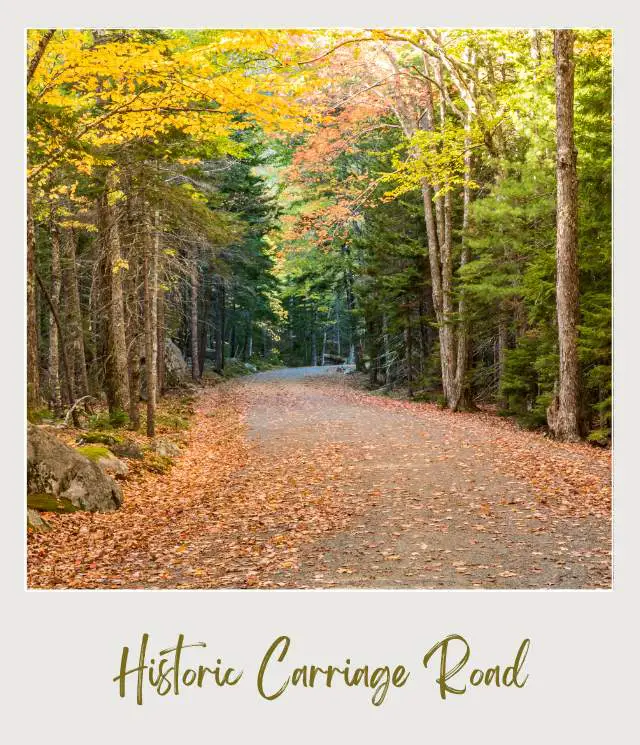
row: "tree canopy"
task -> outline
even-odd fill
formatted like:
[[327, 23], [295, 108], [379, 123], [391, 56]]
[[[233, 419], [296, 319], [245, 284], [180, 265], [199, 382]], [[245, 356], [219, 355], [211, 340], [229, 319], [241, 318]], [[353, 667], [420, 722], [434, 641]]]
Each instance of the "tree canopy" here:
[[[166, 342], [173, 339], [189, 360], [195, 380], [223, 371], [229, 359], [299, 365], [345, 362], [367, 372], [370, 386], [437, 400], [454, 410], [486, 405], [531, 427], [552, 426], [553, 404], [562, 388], [557, 296], [558, 257], [556, 108], [558, 56], [553, 31], [528, 29], [102, 30], [45, 29], [28, 31], [27, 88], [28, 122], [28, 403], [31, 417], [45, 405], [60, 414], [82, 399], [106, 400], [112, 416], [141, 427], [140, 400], [146, 399], [146, 427], [152, 433], [155, 401], [168, 384], [163, 367]], [[605, 30], [578, 30], [571, 40], [573, 138], [577, 155], [577, 344], [580, 433], [600, 445], [609, 442], [611, 427], [611, 33]]]

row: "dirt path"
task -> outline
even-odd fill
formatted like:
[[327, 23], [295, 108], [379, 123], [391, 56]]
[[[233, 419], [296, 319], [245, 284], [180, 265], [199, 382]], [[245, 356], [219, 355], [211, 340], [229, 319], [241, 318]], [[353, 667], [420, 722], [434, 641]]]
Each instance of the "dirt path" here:
[[584, 445], [561, 445], [536, 434], [517, 431], [509, 422], [484, 414], [452, 414], [437, 407], [370, 396], [349, 387], [348, 376], [310, 368], [263, 373], [202, 393], [187, 449], [168, 475], [150, 475], [126, 484], [124, 508], [108, 516], [77, 513], [53, 517], [54, 531], [29, 538], [29, 587], [215, 588], [220, 587], [570, 588], [610, 586], [610, 454]]
[[[610, 585], [610, 522], [600, 514], [571, 514], [585, 511], [564, 497], [581, 497], [561, 482], [538, 491], [526, 477], [520, 442], [509, 443], [509, 438], [525, 440], [525, 457], [541, 460], [539, 467], [554, 469], [554, 477], [579, 471], [603, 490], [609, 482], [608, 466], [591, 447], [561, 446], [537, 435], [513, 432], [508, 424], [482, 415], [453, 415], [428, 406], [404, 405], [355, 394], [335, 380], [326, 383], [285, 373], [257, 376], [250, 385], [253, 402], [248, 415], [251, 436], [275, 458], [300, 445], [311, 449], [322, 443], [340, 449], [349, 476], [345, 504], [354, 515], [346, 528], [309, 545], [300, 557], [300, 573], [286, 585], [381, 587], [594, 587]], [[275, 573], [274, 580], [286, 580], [286, 573]], [[541, 462], [550, 452], [554, 457], [550, 464]], [[505, 459], [516, 458], [505, 468]]]

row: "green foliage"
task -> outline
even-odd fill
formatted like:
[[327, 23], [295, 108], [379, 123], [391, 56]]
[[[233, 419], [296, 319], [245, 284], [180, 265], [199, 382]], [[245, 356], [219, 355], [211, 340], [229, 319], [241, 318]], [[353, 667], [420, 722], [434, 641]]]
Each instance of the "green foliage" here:
[[[444, 129], [433, 131], [419, 130], [408, 140], [390, 150], [392, 171], [382, 176], [381, 182], [391, 184], [395, 187], [385, 194], [385, 198], [395, 198], [412, 191], [419, 190], [424, 179], [433, 184], [439, 185], [437, 196], [465, 184], [464, 156], [466, 148], [478, 145], [481, 133], [475, 128], [473, 133], [466, 133], [461, 126], [446, 122]], [[475, 189], [479, 186], [470, 179], [467, 184]]]
[[128, 415], [126, 412], [119, 410], [115, 410], [109, 413], [106, 412], [97, 414], [90, 417], [89, 422], [89, 427], [91, 430], [102, 431], [121, 428], [127, 426], [129, 419]]
[[27, 420], [33, 424], [39, 424], [45, 421], [53, 419], [53, 414], [48, 408], [44, 407], [38, 408], [30, 408], [27, 412]]
[[230, 378], [239, 377], [251, 374], [251, 372], [242, 361], [236, 358], [228, 358], [225, 362], [223, 373], [225, 378]]
[[508, 351], [506, 355], [505, 368], [500, 387], [500, 396], [508, 413], [513, 414], [520, 423], [527, 428], [537, 428], [546, 425], [546, 410], [551, 401], [558, 360], [554, 348], [554, 339], [549, 335], [543, 335], [534, 329], [519, 338], [516, 347]]
[[189, 419], [179, 414], [171, 412], [158, 412], [156, 415], [156, 423], [158, 427], [172, 431], [177, 431], [189, 429]]

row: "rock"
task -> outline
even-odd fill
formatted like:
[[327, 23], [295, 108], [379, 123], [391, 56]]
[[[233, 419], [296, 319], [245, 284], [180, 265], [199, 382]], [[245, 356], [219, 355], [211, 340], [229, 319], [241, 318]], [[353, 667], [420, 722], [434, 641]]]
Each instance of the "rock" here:
[[116, 477], [125, 477], [128, 473], [128, 466], [116, 457], [110, 449], [101, 444], [92, 443], [78, 447], [77, 451], [93, 462], [95, 462], [106, 475]]
[[100, 444], [108, 446], [111, 446], [122, 442], [121, 438], [117, 435], [97, 431], [99, 432], [84, 432], [76, 441], [79, 445], [92, 444]]
[[[164, 369], [164, 384], [166, 389], [176, 388], [183, 389], [188, 387], [191, 376], [186, 362], [178, 346], [170, 339], [165, 339], [165, 346]], [[140, 398], [143, 402], [147, 400], [146, 364], [146, 359], [141, 356]]]
[[51, 527], [40, 515], [35, 509], [27, 509], [27, 527], [35, 532], [45, 532], [51, 529]]
[[105, 475], [98, 465], [41, 428], [28, 423], [27, 440], [27, 495], [48, 496], [62, 503], [67, 501], [77, 509], [92, 511], [108, 512], [116, 509], [122, 504], [122, 493], [119, 486], [112, 479]]
[[177, 387], [182, 387], [190, 378], [188, 367], [180, 350], [176, 344], [170, 339], [166, 339], [165, 344], [165, 384], [168, 388]]
[[168, 472], [173, 464], [173, 459], [168, 456], [162, 456], [155, 453], [150, 453], [145, 460], [143, 466], [149, 471], [154, 473], [163, 474]]
[[144, 455], [141, 447], [137, 443], [132, 440], [125, 440], [124, 442], [112, 445], [110, 448], [114, 455], [120, 458], [126, 458], [139, 460], [143, 459]]
[[165, 457], [175, 457], [181, 454], [180, 448], [176, 444], [169, 440], [165, 439], [157, 439], [153, 441], [151, 448], [154, 452], [160, 456]]
[[252, 373], [256, 373], [258, 372], [258, 368], [254, 365], [250, 363], [246, 362], [245, 364], [244, 362], [244, 367]]
[[97, 460], [97, 464], [106, 475], [114, 477], [120, 477], [125, 478], [127, 475], [129, 470], [127, 465], [123, 461], [112, 455], [109, 457], [102, 457]]

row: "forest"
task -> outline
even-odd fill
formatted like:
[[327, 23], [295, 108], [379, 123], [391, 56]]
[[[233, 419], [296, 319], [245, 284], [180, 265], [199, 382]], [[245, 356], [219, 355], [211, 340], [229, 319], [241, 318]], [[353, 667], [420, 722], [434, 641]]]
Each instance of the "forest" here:
[[39, 29], [27, 33], [26, 406], [29, 423], [85, 435], [84, 442], [110, 444], [105, 436], [86, 438], [86, 431], [108, 431], [146, 444], [165, 433], [169, 415], [163, 408], [179, 388], [195, 400], [213, 387], [235, 386], [234, 376], [296, 368], [331, 368], [344, 393], [424, 410], [540, 438], [559, 454], [568, 442], [588, 459], [608, 457], [612, 427], [612, 37], [607, 29], [245, 29], [241, 30]]

